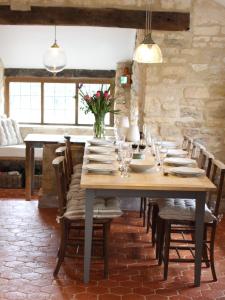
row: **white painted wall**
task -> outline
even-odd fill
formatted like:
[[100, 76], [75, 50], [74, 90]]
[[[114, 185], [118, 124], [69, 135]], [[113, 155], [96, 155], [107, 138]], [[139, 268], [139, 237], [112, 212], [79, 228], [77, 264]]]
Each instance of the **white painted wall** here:
[[[82, 69], [115, 69], [117, 62], [127, 60], [132, 60], [132, 56], [134, 50], [136, 30], [130, 29], [91, 27], [81, 27], [59, 26], [57, 29], [57, 40], [59, 45], [65, 50], [67, 57], [67, 68]], [[0, 56], [6, 68], [42, 68], [42, 57], [47, 48], [50, 47], [54, 40], [54, 26], [0, 26]]]

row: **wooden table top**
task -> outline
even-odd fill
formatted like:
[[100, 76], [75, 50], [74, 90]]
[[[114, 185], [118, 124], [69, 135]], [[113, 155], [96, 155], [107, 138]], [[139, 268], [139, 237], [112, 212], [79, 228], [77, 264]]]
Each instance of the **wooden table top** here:
[[[25, 143], [29, 142], [30, 143], [52, 143], [64, 143], [64, 135], [52, 134], [29, 134], [25, 137], [24, 141]], [[87, 140], [92, 138], [91, 136], [79, 135], [69, 135], [71, 138], [71, 143], [85, 143]]]
[[[84, 161], [83, 169], [81, 179], [81, 188], [90, 189], [119, 189], [123, 190], [127, 189], [132, 190], [143, 190], [186, 191], [212, 191], [216, 189], [215, 185], [205, 176], [195, 177], [179, 177], [171, 174], [167, 175], [168, 176], [163, 175], [162, 171], [158, 171], [154, 168], [147, 172], [143, 173], [129, 172], [129, 177], [125, 178], [121, 178], [119, 170], [113, 173], [106, 174], [86, 172], [85, 167], [86, 161]], [[117, 161], [116, 163], [117, 167], [118, 165]]]

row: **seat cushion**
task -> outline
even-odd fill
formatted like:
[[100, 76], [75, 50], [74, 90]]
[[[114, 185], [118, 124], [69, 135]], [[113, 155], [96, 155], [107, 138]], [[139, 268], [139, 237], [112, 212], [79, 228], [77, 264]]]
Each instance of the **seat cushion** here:
[[[110, 219], [121, 216], [122, 212], [119, 206], [119, 202], [118, 199], [114, 198], [110, 198], [106, 199], [102, 198], [95, 198], [94, 206], [93, 211], [93, 217], [97, 219]], [[85, 217], [85, 198], [79, 197], [74, 198], [70, 200], [67, 204], [67, 208], [65, 213], [64, 216], [65, 217], [71, 220], [84, 219]]]
[[[25, 159], [25, 151], [26, 147], [25, 144], [20, 144], [22, 145], [18, 145], [4, 146], [0, 147], [0, 157], [5, 157], [10, 158], [8, 157], [17, 158], [21, 158]], [[43, 152], [43, 148], [35, 148], [34, 153], [36, 161], [37, 160], [42, 160]]]
[[[195, 219], [196, 202], [195, 199], [173, 199], [169, 198], [171, 199], [161, 199], [157, 200], [157, 203], [159, 207], [159, 215], [162, 219], [171, 220], [179, 220], [194, 221]], [[217, 219], [216, 218], [209, 209], [207, 205], [205, 205], [205, 217], [204, 221], [208, 223], [213, 221]]]

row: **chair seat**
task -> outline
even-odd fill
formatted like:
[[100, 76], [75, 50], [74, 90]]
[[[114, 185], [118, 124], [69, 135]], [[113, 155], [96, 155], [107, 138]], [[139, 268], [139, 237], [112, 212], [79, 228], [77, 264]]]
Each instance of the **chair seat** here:
[[[162, 219], [169, 220], [174, 220], [191, 221], [195, 221], [195, 214], [196, 206], [195, 199], [173, 199], [169, 198], [171, 199], [161, 199], [157, 200], [157, 202], [159, 209], [159, 215]], [[217, 219], [209, 209], [207, 205], [205, 205], [205, 223], [209, 223], [213, 221]]]
[[[102, 198], [96, 198], [94, 203], [93, 216], [94, 218], [98, 219], [102, 218], [103, 219], [109, 218], [110, 219], [121, 216], [122, 212], [119, 205], [119, 200], [115, 198], [110, 198], [106, 199]], [[82, 198], [82, 196], [78, 197], [77, 196], [73, 198], [68, 202], [66, 212], [64, 213], [64, 217], [71, 220], [84, 219], [85, 217], [85, 197]]]
[[76, 164], [78, 165], [74, 165], [73, 168], [73, 173], [80, 172], [81, 172], [82, 168], [82, 164]]

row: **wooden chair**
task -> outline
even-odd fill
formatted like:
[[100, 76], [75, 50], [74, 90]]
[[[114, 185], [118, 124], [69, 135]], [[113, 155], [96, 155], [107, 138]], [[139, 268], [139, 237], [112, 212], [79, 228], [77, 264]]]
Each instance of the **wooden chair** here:
[[[164, 264], [164, 278], [166, 281], [168, 274], [168, 268], [169, 262], [194, 262], [194, 255], [195, 247], [193, 238], [195, 230], [195, 224], [194, 220], [195, 216], [195, 200], [187, 200], [183, 199], [182, 208], [180, 205], [182, 199], [178, 199], [177, 203], [173, 198], [159, 204], [159, 215], [158, 213], [159, 222], [162, 226], [161, 239], [163, 243], [163, 252], [162, 250], [162, 246], [159, 252], [159, 265], [163, 260]], [[214, 193], [210, 193], [208, 199], [205, 209], [205, 220], [204, 235], [202, 260], [206, 265], [207, 267], [211, 266], [213, 280], [216, 281], [217, 279], [214, 260], [214, 245], [217, 225], [219, 221], [219, 209], [222, 196], [225, 177], [225, 165], [221, 162], [217, 160], [212, 160], [209, 156], [209, 161], [211, 161], [210, 179], [217, 187], [217, 191]], [[180, 254], [182, 251], [186, 251], [189, 250], [193, 258], [182, 258]], [[175, 250], [177, 254], [178, 258], [170, 258], [170, 250]], [[174, 233], [183, 235], [182, 239], [173, 238]], [[184, 237], [189, 234], [191, 237], [190, 239]]]
[[[152, 234], [154, 234], [154, 237], [152, 237], [155, 243], [157, 240], [156, 251], [156, 257], [158, 260], [159, 256], [159, 252], [161, 251], [162, 247], [163, 238], [162, 229], [162, 223], [161, 225], [159, 218], [158, 220], [158, 215], [159, 209], [157, 204], [152, 212], [152, 222], [154, 225], [152, 230]], [[205, 147], [200, 144], [195, 144], [196, 147], [199, 146], [198, 157], [195, 157], [198, 167], [205, 170], [207, 178], [208, 177], [209, 177], [212, 164], [212, 160], [214, 159], [214, 156], [209, 152], [205, 149]], [[161, 261], [158, 263], [161, 264]], [[160, 198], [159, 201], [161, 201]], [[157, 236], [158, 233], [158, 238]]]
[[[66, 172], [66, 160], [64, 156], [59, 156], [53, 160], [53, 166], [55, 170], [57, 184], [57, 188], [59, 204], [59, 208], [57, 220], [58, 220], [61, 226], [61, 237], [57, 260], [57, 264], [53, 273], [56, 277], [65, 257], [75, 257], [78, 255], [71, 254], [71, 247], [77, 251], [77, 247], [83, 244], [83, 236], [77, 235], [77, 233], [84, 232], [85, 206], [85, 192], [78, 187], [73, 191], [74, 193], [72, 198], [68, 201], [67, 196], [67, 191], [68, 187], [65, 178]], [[121, 215], [121, 211], [118, 207], [111, 205], [107, 211], [107, 206], [100, 212], [97, 201], [94, 205], [94, 215], [93, 238], [93, 245], [100, 245], [102, 248], [102, 252], [104, 259], [104, 277], [108, 277], [108, 243], [110, 228], [110, 224], [113, 218]], [[98, 235], [94, 235], [96, 231], [98, 231]], [[103, 202], [104, 202], [104, 199], [99, 199]]]

